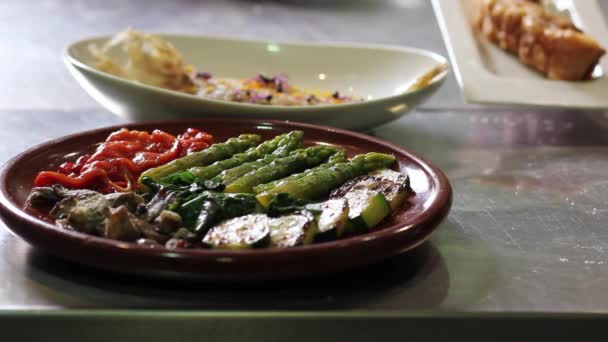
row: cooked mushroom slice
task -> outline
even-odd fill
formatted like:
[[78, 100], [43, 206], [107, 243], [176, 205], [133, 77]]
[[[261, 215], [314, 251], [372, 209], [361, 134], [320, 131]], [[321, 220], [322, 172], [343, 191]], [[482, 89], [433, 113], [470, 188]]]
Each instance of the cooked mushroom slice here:
[[176, 196], [175, 192], [161, 190], [146, 204], [138, 207], [136, 212], [138, 216], [144, 218], [146, 221], [151, 222], [164, 210], [168, 208], [170, 204], [174, 202]]
[[203, 244], [211, 248], [230, 249], [240, 249], [266, 247], [270, 241], [269, 218], [263, 214], [250, 214], [225, 221], [211, 228], [207, 233], [203, 239]]
[[36, 187], [32, 189], [27, 199], [27, 204], [33, 207], [52, 205], [67, 197], [74, 197], [80, 200], [93, 196], [99, 195], [99, 193], [95, 191], [86, 189], [73, 190], [67, 189], [64, 186], [54, 185], [50, 187]]
[[104, 237], [105, 237], [117, 240], [128, 241], [134, 241], [141, 237], [142, 234], [137, 225], [131, 216], [126, 206], [121, 206], [112, 210], [105, 224]]
[[110, 213], [110, 207], [108, 201], [100, 194], [96, 192], [82, 192], [75, 196], [70, 196], [65, 198], [55, 205], [55, 207], [51, 210], [51, 214], [54, 218], [63, 220], [62, 223], [71, 227], [75, 230], [98, 235], [102, 235], [104, 231], [104, 221]]
[[167, 210], [163, 210], [158, 217], [157, 216], [153, 223], [156, 226], [158, 231], [164, 234], [169, 234], [173, 233], [179, 229], [182, 225], [182, 219], [180, 215], [172, 211]]
[[68, 189], [62, 186], [58, 185], [53, 185], [52, 187], [55, 192], [60, 198], [73, 197], [85, 198], [86, 197], [99, 194], [99, 193], [93, 190], [85, 189]]
[[157, 231], [157, 227], [150, 223], [144, 220], [138, 218], [134, 215], [130, 213], [129, 216], [137, 228], [145, 238], [153, 240], [163, 244], [171, 237], [166, 235], [161, 232]]
[[49, 206], [53, 205], [61, 199], [52, 187], [34, 187], [30, 193], [26, 201], [29, 206], [36, 208], [36, 207]]
[[296, 213], [275, 218], [270, 218], [268, 222], [270, 229], [270, 245], [273, 247], [278, 247], [283, 248], [288, 247], [292, 247], [305, 244], [309, 244], [313, 242], [317, 230], [317, 226], [313, 215], [307, 211], [305, 211]]
[[140, 196], [134, 192], [124, 192], [120, 193], [113, 193], [104, 195], [110, 204], [111, 207], [116, 208], [125, 205], [130, 212], [134, 212], [138, 205], [144, 203], [144, 199]]

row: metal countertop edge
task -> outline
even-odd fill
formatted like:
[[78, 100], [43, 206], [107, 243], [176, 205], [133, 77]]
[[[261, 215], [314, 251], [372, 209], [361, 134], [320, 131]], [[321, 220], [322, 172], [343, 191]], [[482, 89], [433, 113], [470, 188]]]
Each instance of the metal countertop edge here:
[[519, 311], [505, 312], [483, 311], [477, 312], [466, 312], [441, 310], [437, 311], [398, 311], [386, 310], [370, 311], [360, 310], [338, 311], [293, 311], [283, 310], [261, 311], [215, 311], [211, 310], [201, 311], [191, 309], [177, 310], [161, 310], [157, 309], [151, 310], [141, 309], [131, 310], [127, 309], [121, 310], [112, 310], [60, 309], [30, 309], [0, 310], [0, 320], [7, 318], [76, 318], [134, 318], [189, 319], [193, 318], [200, 319], [220, 319], [224, 318], [237, 319], [241, 318], [250, 319], [325, 319], [329, 318], [350, 319], [479, 319], [587, 319], [608, 318], [608, 313], [566, 312]]

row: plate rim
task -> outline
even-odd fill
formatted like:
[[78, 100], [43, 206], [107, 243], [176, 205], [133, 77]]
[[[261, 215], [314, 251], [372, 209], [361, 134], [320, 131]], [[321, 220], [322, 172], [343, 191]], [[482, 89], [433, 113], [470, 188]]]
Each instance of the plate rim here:
[[[25, 222], [37, 230], [44, 230], [46, 234], [64, 239], [74, 240], [81, 244], [93, 244], [105, 250], [114, 250], [118, 248], [128, 256], [152, 258], [166, 258], [169, 252], [184, 258], [196, 261], [205, 261], [209, 258], [244, 257], [255, 259], [280, 256], [291, 258], [326, 250], [339, 250], [344, 248], [362, 246], [374, 240], [385, 240], [398, 233], [408, 231], [413, 227], [428, 227], [428, 231], [414, 243], [410, 244], [404, 251], [414, 248], [428, 239], [449, 213], [452, 202], [452, 188], [446, 175], [432, 163], [417, 154], [385, 140], [360, 133], [332, 127], [284, 120], [205, 118], [201, 119], [166, 120], [147, 122], [128, 123], [102, 127], [75, 133], [56, 138], [28, 149], [8, 160], [0, 169], [0, 215], [5, 222], [8, 229], [21, 236], [7, 221], [7, 217], [13, 221]], [[234, 122], [250, 125], [266, 125], [298, 129], [306, 129], [321, 130], [326, 132], [347, 135], [361, 141], [369, 141], [399, 153], [423, 169], [433, 184], [437, 186], [430, 208], [415, 216], [407, 226], [399, 222], [376, 231], [340, 240], [285, 249], [275, 248], [248, 250], [224, 250], [190, 249], [171, 250], [164, 248], [149, 248], [131, 243], [93, 236], [83, 233], [63, 229], [58, 226], [37, 218], [23, 210], [12, 200], [7, 188], [8, 174], [16, 164], [24, 161], [28, 156], [42, 153], [46, 149], [60, 146], [71, 139], [126, 127], [136, 129], [140, 126], [156, 126], [200, 123], [202, 125], [213, 121], [217, 124]]]
[[[462, 96], [466, 103], [521, 105], [546, 108], [564, 108], [594, 110], [603, 110], [608, 109], [608, 97], [599, 95], [608, 91], [608, 74], [596, 80], [585, 82], [573, 82], [550, 80], [544, 78], [534, 79], [507, 78], [496, 75], [485, 68], [477, 53], [476, 40], [464, 13], [463, 2], [469, 0], [432, 0], [432, 4], [453, 69], [455, 76], [462, 91]], [[605, 22], [598, 13], [602, 13], [596, 0], [573, 2], [573, 8], [586, 30], [604, 47], [608, 48], [608, 29]], [[608, 54], [599, 61], [605, 73], [608, 73]], [[588, 94], [595, 91], [596, 97]]]

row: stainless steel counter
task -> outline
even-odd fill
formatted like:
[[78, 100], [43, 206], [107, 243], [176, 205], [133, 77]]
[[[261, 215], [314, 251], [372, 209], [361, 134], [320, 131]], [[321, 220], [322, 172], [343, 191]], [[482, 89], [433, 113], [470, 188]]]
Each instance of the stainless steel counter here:
[[[436, 310], [518, 312], [608, 312], [608, 298], [604, 294], [608, 278], [608, 230], [605, 223], [608, 216], [608, 179], [605, 174], [608, 164], [608, 120], [604, 115], [567, 112], [510, 111], [485, 109], [445, 110], [421, 109], [403, 119], [377, 129], [372, 133], [429, 157], [445, 171], [453, 185], [455, 197], [451, 214], [429, 243], [400, 257], [364, 269], [324, 278], [271, 285], [260, 288], [221, 287], [207, 284], [194, 284], [133, 278], [96, 271], [61, 261], [34, 249], [2, 228], [0, 234], [0, 308], [135, 308], [229, 310], [326, 310]], [[103, 125], [119, 123], [119, 119], [103, 111], [55, 112], [27, 111], [4, 111], [0, 140], [6, 142], [0, 151], [0, 163], [27, 147], [55, 136]]]

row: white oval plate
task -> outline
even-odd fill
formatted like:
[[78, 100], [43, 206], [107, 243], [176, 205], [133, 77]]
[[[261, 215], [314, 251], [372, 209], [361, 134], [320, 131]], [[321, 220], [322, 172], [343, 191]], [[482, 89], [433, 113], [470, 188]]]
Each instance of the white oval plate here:
[[290, 43], [228, 39], [197, 36], [159, 35], [176, 46], [187, 63], [194, 65], [200, 71], [208, 71], [217, 77], [240, 78], [252, 77], [259, 73], [271, 74], [285, 72], [293, 84], [306, 88], [336, 90], [346, 94], [352, 93], [366, 98], [365, 102], [335, 105], [305, 106], [270, 106], [214, 100], [146, 85], [117, 77], [97, 70], [91, 65], [95, 62], [89, 50], [91, 44], [102, 44], [109, 36], [81, 40], [70, 45], [65, 52], [64, 59], [72, 74], [83, 88], [98, 102], [115, 114], [135, 121], [200, 117], [228, 117], [280, 119], [322, 124], [351, 129], [367, 129], [395, 119], [421, 103], [437, 90], [447, 76], [447, 70], [437, 74], [429, 84], [422, 88], [414, 91], [407, 90], [420, 77], [436, 66], [448, 64], [445, 58], [433, 52], [412, 48], [377, 45]]

